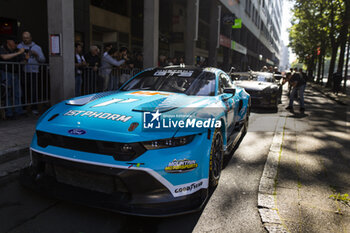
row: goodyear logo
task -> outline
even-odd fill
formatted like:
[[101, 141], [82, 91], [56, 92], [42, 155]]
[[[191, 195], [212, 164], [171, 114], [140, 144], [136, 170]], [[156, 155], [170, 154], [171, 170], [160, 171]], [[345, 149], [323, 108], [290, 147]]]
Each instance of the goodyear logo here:
[[179, 173], [188, 172], [193, 170], [198, 167], [198, 165], [195, 160], [187, 160], [189, 159], [178, 160], [174, 159], [173, 161], [169, 163], [167, 167], [165, 169], [166, 172], [171, 173]]
[[185, 186], [180, 188], [175, 189], [175, 193], [182, 193], [191, 192], [192, 190], [196, 190], [200, 188], [203, 184], [203, 182], [201, 181], [198, 183], [193, 183], [190, 185]]

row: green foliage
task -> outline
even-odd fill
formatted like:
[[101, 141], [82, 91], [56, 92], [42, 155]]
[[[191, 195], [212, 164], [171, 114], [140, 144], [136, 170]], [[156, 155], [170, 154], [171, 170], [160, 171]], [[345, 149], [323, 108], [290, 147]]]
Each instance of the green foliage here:
[[349, 205], [350, 201], [349, 194], [345, 193], [345, 194], [336, 193], [329, 196], [329, 197], [336, 201], [338, 201], [346, 205]]
[[332, 42], [338, 38], [344, 18], [345, 10], [345, 0], [295, 0], [295, 2], [293, 10], [292, 25], [289, 29], [289, 37], [290, 43], [289, 45], [297, 56], [300, 62], [308, 63], [309, 60], [313, 58], [317, 58], [317, 48], [321, 49], [322, 54], [329, 54], [331, 50]]

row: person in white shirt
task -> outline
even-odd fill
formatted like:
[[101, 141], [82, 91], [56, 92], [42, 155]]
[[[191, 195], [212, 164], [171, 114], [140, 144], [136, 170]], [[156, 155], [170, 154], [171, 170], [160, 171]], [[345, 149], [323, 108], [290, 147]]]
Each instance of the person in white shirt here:
[[112, 50], [113, 45], [111, 44], [106, 44], [104, 48], [104, 51], [103, 56], [106, 56], [108, 53], [111, 48]]
[[[102, 57], [101, 62], [100, 72], [99, 74], [103, 79], [103, 91], [105, 91], [109, 90], [111, 74], [114, 65], [115, 66], [120, 66], [124, 64], [127, 58], [127, 50], [125, 51], [126, 50], [121, 51], [122, 47], [119, 52], [116, 48], [112, 48], [108, 53], [107, 55]], [[122, 57], [122, 59], [118, 61], [113, 57]]]

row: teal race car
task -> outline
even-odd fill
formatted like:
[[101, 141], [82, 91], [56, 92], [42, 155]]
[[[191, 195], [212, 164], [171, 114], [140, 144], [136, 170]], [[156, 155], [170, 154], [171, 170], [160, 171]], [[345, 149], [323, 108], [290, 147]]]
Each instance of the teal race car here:
[[218, 184], [225, 156], [230, 156], [235, 146], [247, 130], [251, 105], [249, 94], [242, 88], [235, 86], [229, 76], [221, 70], [214, 68], [202, 68], [179, 66], [146, 69], [133, 77], [117, 91], [100, 93], [78, 97], [59, 103], [48, 110], [38, 121], [30, 150], [32, 163], [30, 167], [22, 171], [21, 180], [23, 185], [58, 198], [128, 214], [146, 216], [168, 216], [192, 212], [202, 208], [210, 193]]

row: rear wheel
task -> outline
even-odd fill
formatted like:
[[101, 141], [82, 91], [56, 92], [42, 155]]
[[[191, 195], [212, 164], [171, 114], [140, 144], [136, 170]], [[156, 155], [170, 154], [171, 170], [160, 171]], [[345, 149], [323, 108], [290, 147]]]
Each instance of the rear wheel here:
[[223, 163], [223, 138], [220, 129], [216, 129], [213, 136], [211, 150], [210, 156], [209, 171], [209, 189], [213, 190], [218, 184], [222, 169]]

